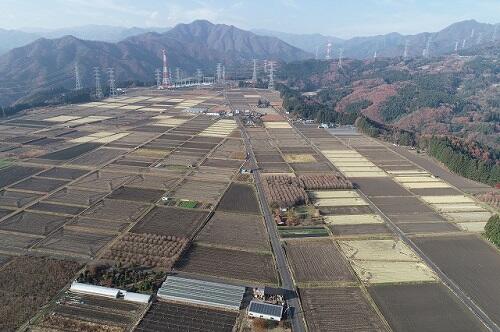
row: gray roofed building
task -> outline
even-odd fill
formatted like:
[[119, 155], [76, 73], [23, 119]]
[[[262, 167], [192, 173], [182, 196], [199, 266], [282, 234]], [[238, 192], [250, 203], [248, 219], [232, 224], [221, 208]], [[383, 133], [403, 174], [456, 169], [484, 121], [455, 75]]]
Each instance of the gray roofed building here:
[[251, 317], [266, 319], [268, 320], [281, 321], [282, 316], [283, 312], [283, 305], [277, 305], [263, 302], [254, 300], [253, 299], [248, 307], [248, 315]]

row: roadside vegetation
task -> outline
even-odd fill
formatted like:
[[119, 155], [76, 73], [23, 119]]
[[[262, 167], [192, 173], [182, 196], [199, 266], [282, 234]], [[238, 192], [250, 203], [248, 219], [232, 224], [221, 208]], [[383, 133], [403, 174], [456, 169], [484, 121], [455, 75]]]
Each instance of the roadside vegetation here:
[[498, 214], [491, 216], [485, 227], [485, 234], [486, 238], [498, 247], [500, 248], [500, 216]]

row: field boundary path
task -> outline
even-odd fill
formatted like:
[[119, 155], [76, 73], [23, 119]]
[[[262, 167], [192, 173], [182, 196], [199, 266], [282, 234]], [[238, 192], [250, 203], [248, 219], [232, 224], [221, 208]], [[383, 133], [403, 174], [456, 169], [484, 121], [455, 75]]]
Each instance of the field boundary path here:
[[[293, 309], [289, 314], [293, 332], [301, 332], [306, 330], [303, 318], [299, 313], [302, 312], [300, 301], [285, 254], [279, 238], [277, 229], [266, 199], [258, 170], [253, 171], [253, 175], [261, 208], [266, 224], [279, 273], [282, 283], [281, 287], [287, 291], [287, 304]], [[248, 157], [255, 166], [257, 163], [252, 148], [251, 142], [247, 132], [241, 122], [241, 120], [238, 116], [237, 121], [242, 131]]]

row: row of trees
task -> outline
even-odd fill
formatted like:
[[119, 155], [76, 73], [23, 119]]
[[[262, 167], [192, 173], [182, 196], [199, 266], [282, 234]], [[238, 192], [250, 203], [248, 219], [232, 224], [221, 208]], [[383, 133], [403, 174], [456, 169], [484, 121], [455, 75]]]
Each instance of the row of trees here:
[[491, 216], [485, 227], [485, 237], [497, 246], [500, 247], [500, 217], [498, 214]]
[[372, 137], [378, 138], [401, 145], [408, 146], [414, 146], [416, 143], [416, 137], [414, 133], [404, 130], [397, 128], [384, 125], [376, 122], [364, 116], [359, 116], [355, 123], [356, 127], [363, 133]]
[[453, 142], [449, 137], [441, 137], [433, 136], [422, 142], [427, 148], [429, 154], [443, 163], [452, 171], [467, 178], [480, 182], [494, 186], [500, 183], [500, 166], [496, 160], [489, 160], [485, 161], [473, 156], [467, 151]]

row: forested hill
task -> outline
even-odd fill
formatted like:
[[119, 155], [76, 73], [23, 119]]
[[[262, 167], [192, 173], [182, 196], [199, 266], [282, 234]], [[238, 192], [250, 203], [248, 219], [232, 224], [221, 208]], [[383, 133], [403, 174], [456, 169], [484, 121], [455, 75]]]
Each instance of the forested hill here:
[[355, 124], [368, 134], [389, 139], [402, 144], [422, 144], [436, 156], [446, 155], [442, 161], [454, 170], [471, 174], [465, 176], [493, 185], [500, 182], [499, 168], [500, 164], [500, 42], [462, 53], [435, 58], [414, 58], [405, 60], [401, 58], [368, 60], [344, 59], [340, 67], [338, 61], [310, 60], [286, 64], [279, 70], [283, 84], [279, 86], [287, 110], [299, 117], [316, 119], [321, 122], [331, 122], [343, 124]]

